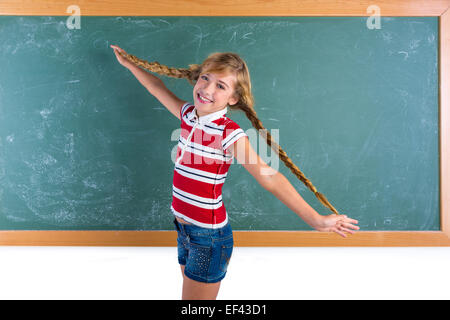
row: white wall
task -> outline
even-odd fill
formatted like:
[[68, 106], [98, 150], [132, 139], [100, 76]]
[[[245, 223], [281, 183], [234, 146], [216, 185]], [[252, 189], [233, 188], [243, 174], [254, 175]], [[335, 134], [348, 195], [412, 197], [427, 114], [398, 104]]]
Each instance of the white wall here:
[[[226, 278], [222, 282], [218, 299], [450, 299], [450, 248], [257, 248], [235, 247]], [[0, 299], [179, 299], [181, 295], [181, 274], [177, 260], [175, 247], [164, 248], [146, 247], [0, 247]]]

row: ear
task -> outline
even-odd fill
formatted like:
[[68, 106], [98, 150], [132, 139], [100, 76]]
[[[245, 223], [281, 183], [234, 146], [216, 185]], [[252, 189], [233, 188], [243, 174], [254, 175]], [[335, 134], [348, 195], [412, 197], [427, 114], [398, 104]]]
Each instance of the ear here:
[[231, 105], [235, 105], [239, 100], [239, 98], [234, 95], [233, 96], [229, 98], [228, 104]]

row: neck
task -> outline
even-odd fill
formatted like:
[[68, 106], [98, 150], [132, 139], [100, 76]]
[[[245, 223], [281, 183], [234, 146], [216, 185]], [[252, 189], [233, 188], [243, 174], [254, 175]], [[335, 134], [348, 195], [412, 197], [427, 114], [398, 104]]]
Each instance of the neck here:
[[217, 112], [221, 110], [217, 110], [212, 112], [207, 113], [203, 113], [197, 110], [197, 108], [195, 108], [196, 115], [199, 117], [201, 117]]
[[206, 115], [208, 114], [204, 114], [200, 112], [195, 108], [196, 115], [199, 117], [201, 117], [205, 115]]

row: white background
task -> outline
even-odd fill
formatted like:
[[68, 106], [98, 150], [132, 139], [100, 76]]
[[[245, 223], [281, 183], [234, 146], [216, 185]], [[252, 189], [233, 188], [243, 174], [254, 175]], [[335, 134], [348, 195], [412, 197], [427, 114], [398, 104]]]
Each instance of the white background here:
[[[277, 247], [263, 248], [235, 247], [226, 278], [222, 282], [218, 299], [430, 299], [450, 299], [450, 247], [413, 248], [329, 248], [283, 248]], [[0, 247], [0, 299], [180, 299], [182, 280], [175, 247], [7, 247]]]

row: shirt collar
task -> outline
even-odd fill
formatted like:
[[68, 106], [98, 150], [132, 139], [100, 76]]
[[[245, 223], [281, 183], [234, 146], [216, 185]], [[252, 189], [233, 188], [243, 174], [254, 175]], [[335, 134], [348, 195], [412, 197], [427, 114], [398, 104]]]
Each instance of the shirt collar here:
[[190, 113], [188, 117], [190, 120], [199, 121], [199, 123], [206, 123], [211, 122], [220, 118], [227, 113], [227, 107], [218, 111], [202, 116], [198, 117], [195, 106], [194, 108]]

